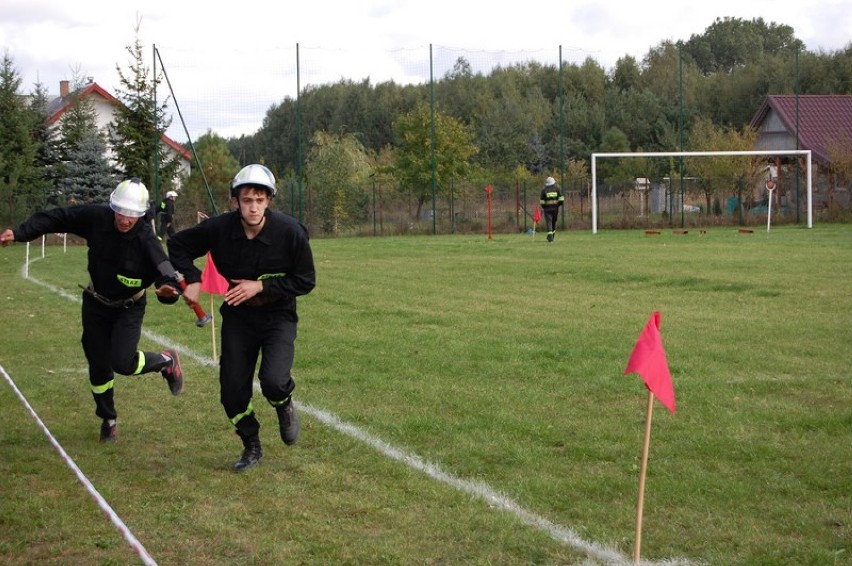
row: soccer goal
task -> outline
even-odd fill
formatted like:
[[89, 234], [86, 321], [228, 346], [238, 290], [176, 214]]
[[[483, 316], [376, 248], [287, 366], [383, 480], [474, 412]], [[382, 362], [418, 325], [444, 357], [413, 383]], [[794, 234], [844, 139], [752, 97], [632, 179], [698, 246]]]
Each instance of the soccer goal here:
[[597, 234], [598, 216], [597, 171], [597, 160], [609, 158], [658, 158], [681, 157], [729, 157], [752, 156], [788, 156], [797, 155], [806, 156], [807, 213], [807, 227], [811, 228], [813, 224], [813, 205], [812, 156], [811, 150], [754, 150], [752, 151], [695, 151], [673, 152], [636, 152], [614, 153], [592, 153], [591, 158], [591, 202], [592, 230], [593, 234]]

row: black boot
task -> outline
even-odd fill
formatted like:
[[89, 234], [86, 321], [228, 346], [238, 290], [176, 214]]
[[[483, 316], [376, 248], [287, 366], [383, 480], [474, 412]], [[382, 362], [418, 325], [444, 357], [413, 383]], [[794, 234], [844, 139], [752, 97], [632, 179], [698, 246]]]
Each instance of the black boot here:
[[291, 398], [285, 404], [276, 406], [275, 407], [279, 420], [279, 428], [282, 441], [287, 445], [291, 445], [297, 442], [300, 430], [300, 422]]
[[240, 460], [234, 466], [234, 471], [241, 472], [258, 464], [262, 457], [262, 451], [259, 437], [256, 433], [255, 435], [246, 437], [241, 437], [244, 447]]
[[116, 419], [103, 419], [100, 429], [100, 443], [115, 443], [117, 435], [116, 432]]

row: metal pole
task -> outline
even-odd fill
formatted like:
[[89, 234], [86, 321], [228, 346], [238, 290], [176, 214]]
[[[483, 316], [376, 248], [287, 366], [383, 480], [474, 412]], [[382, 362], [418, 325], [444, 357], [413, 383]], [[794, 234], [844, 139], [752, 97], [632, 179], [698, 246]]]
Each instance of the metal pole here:
[[[799, 144], [799, 59], [799, 50], [796, 46], [795, 57], [795, 83], [794, 83], [796, 115], [795, 118], [796, 126], [796, 150], [800, 149]], [[795, 161], [796, 165], [795, 169], [796, 173], [795, 177], [796, 189], [796, 223], [800, 223], [800, 208], [799, 204], [800, 198], [800, 169], [799, 158], [797, 157]]]
[[[679, 138], [680, 152], [684, 151], [683, 113], [683, 74], [682, 43], [678, 41], [679, 75]], [[681, 199], [680, 208], [681, 206], [681, 227], [685, 227], [684, 204], [684, 168], [683, 157], [681, 156], [679, 161], [680, 165], [679, 169], [680, 177]]]
[[435, 116], [434, 78], [433, 69], [433, 64], [432, 43], [429, 47], [430, 73], [430, 102], [431, 124], [431, 156], [432, 178], [432, 214], [433, 234], [437, 234], [436, 220], [437, 222], [436, 201], [436, 139]]
[[152, 77], [153, 89], [153, 95], [152, 99], [153, 107], [153, 111], [152, 115], [154, 122], [153, 134], [155, 135], [153, 155], [154, 169], [154, 190], [156, 197], [155, 203], [158, 203], [160, 198], [160, 183], [159, 172], [160, 168], [159, 149], [160, 142], [159, 131], [159, 126], [157, 116], [157, 67], [156, 46], [154, 43], [152, 46], [153, 72]]
[[[560, 186], [562, 187], [563, 193], [566, 192], [565, 179], [564, 122], [564, 101], [563, 78], [563, 64], [562, 47], [560, 44], [559, 49], [559, 75], [558, 94], [560, 102], [559, 125], [560, 149], [559, 161], [560, 167]], [[565, 230], [568, 206], [564, 206], [561, 222], [561, 228]]]
[[300, 104], [300, 72], [299, 43], [296, 43], [296, 67], [297, 89], [296, 107], [297, 137], [297, 180], [299, 203], [298, 217], [300, 222], [303, 222], [303, 187], [302, 164], [302, 134]]

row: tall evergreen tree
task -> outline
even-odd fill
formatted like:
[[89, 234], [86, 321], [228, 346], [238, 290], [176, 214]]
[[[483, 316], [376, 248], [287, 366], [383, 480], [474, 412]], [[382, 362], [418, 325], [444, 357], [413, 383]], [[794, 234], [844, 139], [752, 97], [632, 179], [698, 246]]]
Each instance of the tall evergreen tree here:
[[87, 85], [81, 79], [74, 77], [72, 91], [68, 96], [68, 106], [63, 114], [59, 125], [60, 137], [60, 145], [66, 160], [68, 159], [68, 153], [74, 151], [84, 139], [89, 137], [93, 129], [97, 129], [97, 111], [91, 98], [81, 96], [83, 90]]
[[137, 24], [135, 43], [125, 48], [132, 59], [126, 74], [119, 66], [116, 67], [123, 89], [117, 89], [116, 96], [121, 103], [117, 106], [113, 121], [109, 126], [109, 139], [122, 174], [126, 177], [137, 177], [143, 180], [154, 199], [175, 186], [181, 159], [161, 148], [161, 140], [172, 121], [166, 115], [167, 99], [158, 104], [155, 91], [163, 79], [162, 74], [151, 79], [151, 70], [144, 64], [143, 48]]
[[31, 96], [30, 107], [36, 118], [36, 124], [33, 131], [33, 135], [38, 145], [35, 157], [37, 166], [41, 168], [43, 175], [44, 190], [46, 195], [46, 205], [59, 205], [62, 201], [58, 198], [60, 194], [57, 189], [58, 180], [64, 175], [64, 167], [58, 130], [48, 123], [48, 97], [46, 87], [41, 83], [35, 83], [35, 89]]
[[56, 144], [62, 160], [62, 166], [50, 197], [51, 203], [59, 205], [104, 202], [118, 181], [114, 169], [107, 157], [107, 148], [104, 135], [97, 126], [97, 111], [91, 98], [82, 96], [83, 91], [89, 85], [76, 75], [73, 82], [73, 91], [68, 97], [68, 105], [61, 118], [58, 129], [59, 137]]
[[58, 192], [64, 197], [66, 204], [74, 204], [107, 202], [110, 194], [117, 184], [118, 179], [106, 156], [106, 145], [99, 131], [94, 127], [82, 134], [82, 139], [68, 152], [68, 160], [65, 165], [65, 175], [58, 181]]
[[36, 164], [35, 157], [38, 150], [38, 144], [32, 134], [36, 122], [35, 113], [30, 110], [23, 97], [18, 94], [22, 80], [11, 56], [7, 52], [0, 63], [0, 218], [3, 224], [10, 224], [25, 216], [44, 204], [44, 197], [41, 184], [41, 172]]

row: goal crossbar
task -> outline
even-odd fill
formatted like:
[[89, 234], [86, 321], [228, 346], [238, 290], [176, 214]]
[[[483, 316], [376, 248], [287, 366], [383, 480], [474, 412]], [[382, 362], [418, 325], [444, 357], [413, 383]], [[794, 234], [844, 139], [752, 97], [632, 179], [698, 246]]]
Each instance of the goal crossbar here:
[[807, 227], [811, 228], [813, 224], [812, 197], [812, 150], [752, 150], [750, 151], [693, 151], [671, 152], [636, 152], [614, 153], [591, 153], [591, 173], [592, 193], [591, 197], [592, 227], [593, 234], [597, 234], [597, 185], [596, 164], [597, 158], [627, 158], [650, 157], [723, 157], [749, 156], [800, 155], [806, 156], [807, 202]]

